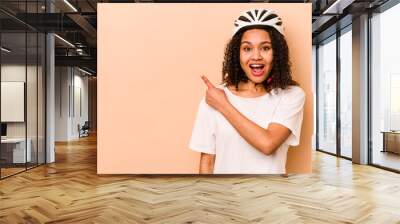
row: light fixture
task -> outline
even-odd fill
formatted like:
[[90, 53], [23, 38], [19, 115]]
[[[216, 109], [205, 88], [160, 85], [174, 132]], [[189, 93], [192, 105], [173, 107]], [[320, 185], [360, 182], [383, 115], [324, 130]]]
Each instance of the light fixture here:
[[78, 12], [78, 10], [69, 2], [67, 1], [69, 0], [64, 0], [64, 1], [74, 12]]
[[56, 34], [53, 35], [68, 45], [74, 48], [75, 48], [75, 45], [74, 45], [65, 39], [60, 36]]
[[76, 48], [76, 53], [79, 55], [89, 55], [81, 48]]
[[1, 47], [1, 51], [3, 51], [7, 53], [10, 53], [12, 51], [4, 47]]
[[326, 9], [324, 11], [322, 14], [324, 15], [329, 14], [342, 14], [344, 9], [354, 2], [356, 0], [337, 0]]
[[84, 73], [89, 75], [90, 76], [94, 75], [93, 74], [89, 72], [78, 67], [77, 66], [78, 70], [79, 70]]

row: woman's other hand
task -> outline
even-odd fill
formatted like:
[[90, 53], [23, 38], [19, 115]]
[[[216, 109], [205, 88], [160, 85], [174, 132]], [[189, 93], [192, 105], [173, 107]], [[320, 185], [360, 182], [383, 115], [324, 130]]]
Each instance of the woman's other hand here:
[[213, 174], [214, 167], [215, 161], [215, 155], [211, 154], [203, 153], [202, 152], [200, 158], [200, 162], [199, 173], [202, 174]]
[[201, 76], [202, 80], [203, 80], [207, 87], [206, 95], [205, 97], [206, 103], [215, 109], [221, 112], [223, 112], [221, 110], [226, 107], [229, 102], [224, 91], [225, 90], [220, 89], [216, 87], [210, 82], [206, 76]]

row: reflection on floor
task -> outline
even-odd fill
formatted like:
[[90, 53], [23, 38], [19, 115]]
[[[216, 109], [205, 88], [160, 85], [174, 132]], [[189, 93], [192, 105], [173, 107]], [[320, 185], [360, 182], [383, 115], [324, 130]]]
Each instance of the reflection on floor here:
[[3, 178], [11, 175], [25, 170], [25, 167], [21, 168], [1, 168], [1, 178]]
[[389, 152], [383, 152], [376, 150], [378, 151], [374, 151], [373, 156], [373, 163], [382, 166], [387, 167], [393, 169], [399, 170], [400, 172], [400, 155], [395, 153]]
[[4, 164], [3, 162], [2, 166], [3, 166], [0, 171], [1, 173], [1, 178], [4, 178], [11, 175], [21, 172], [26, 170], [26, 166], [28, 170], [29, 169], [37, 166], [36, 163], [29, 163], [25, 165], [26, 164]]

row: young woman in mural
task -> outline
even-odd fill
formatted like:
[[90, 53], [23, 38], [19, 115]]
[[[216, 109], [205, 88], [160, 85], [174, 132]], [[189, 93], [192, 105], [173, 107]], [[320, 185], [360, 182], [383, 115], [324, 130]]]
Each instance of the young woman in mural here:
[[253, 9], [242, 13], [234, 23], [234, 32], [232, 38], [226, 47], [222, 71], [223, 81], [221, 85], [215, 87], [204, 75], [202, 78], [207, 88], [206, 95], [200, 104], [189, 145], [190, 149], [201, 152], [200, 165], [200, 174], [210, 173], [221, 174], [225, 173], [238, 174], [286, 174], [286, 159], [289, 145], [295, 146], [299, 144], [305, 97], [304, 92], [292, 78], [289, 59], [289, 52], [283, 31], [282, 20], [275, 12], [265, 9]]

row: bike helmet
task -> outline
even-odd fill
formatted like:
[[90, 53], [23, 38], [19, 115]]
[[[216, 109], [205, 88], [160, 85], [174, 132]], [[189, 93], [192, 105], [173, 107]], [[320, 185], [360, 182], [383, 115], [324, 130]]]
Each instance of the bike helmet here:
[[266, 9], [252, 9], [250, 10], [241, 12], [239, 18], [235, 20], [234, 25], [235, 25], [234, 30], [232, 37], [233, 36], [240, 30], [247, 27], [256, 26], [267, 26], [275, 28], [278, 32], [284, 35], [284, 32], [281, 19], [274, 11]]

